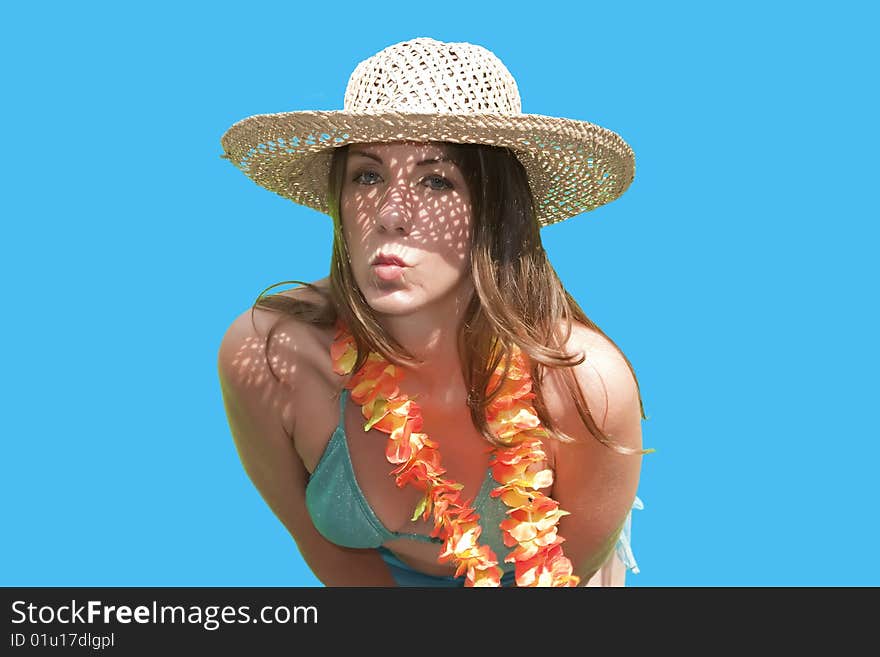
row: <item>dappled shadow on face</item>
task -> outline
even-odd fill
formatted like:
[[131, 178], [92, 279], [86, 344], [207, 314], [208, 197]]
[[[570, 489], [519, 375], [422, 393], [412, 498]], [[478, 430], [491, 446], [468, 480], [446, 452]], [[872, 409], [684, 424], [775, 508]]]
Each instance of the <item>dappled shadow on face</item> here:
[[468, 265], [472, 236], [472, 211], [470, 194], [463, 174], [443, 144], [407, 142], [376, 144], [354, 144], [349, 147], [344, 181], [341, 193], [341, 208], [343, 228], [353, 264], [368, 264], [377, 254], [390, 252], [405, 259], [434, 264], [445, 263], [446, 267], [459, 271]]

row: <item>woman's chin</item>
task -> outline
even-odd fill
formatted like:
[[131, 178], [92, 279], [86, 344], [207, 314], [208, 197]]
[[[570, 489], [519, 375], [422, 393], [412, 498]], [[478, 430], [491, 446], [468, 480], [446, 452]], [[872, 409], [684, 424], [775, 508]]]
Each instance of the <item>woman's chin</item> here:
[[366, 297], [368, 305], [377, 313], [389, 315], [404, 315], [412, 313], [421, 305], [421, 301], [408, 291], [401, 290], [390, 293], [382, 294], [373, 294]]

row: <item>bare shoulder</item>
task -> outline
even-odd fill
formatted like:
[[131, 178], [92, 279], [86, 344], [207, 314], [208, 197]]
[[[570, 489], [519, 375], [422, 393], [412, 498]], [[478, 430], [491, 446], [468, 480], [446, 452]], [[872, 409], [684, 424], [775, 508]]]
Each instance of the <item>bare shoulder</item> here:
[[[611, 434], [623, 425], [630, 425], [634, 419], [633, 415], [640, 419], [638, 387], [632, 370], [621, 352], [607, 337], [592, 329], [581, 324], [576, 324], [572, 332], [572, 348], [581, 351], [585, 356], [584, 362], [575, 368], [575, 375], [581, 388], [587, 395], [587, 399], [592, 408], [596, 409], [595, 419], [601, 429]], [[628, 446], [641, 448], [641, 444]]]
[[616, 444], [634, 452], [624, 454], [601, 443], [582, 420], [569, 391], [562, 383], [559, 370], [551, 370], [545, 378], [551, 393], [545, 397], [549, 411], [558, 422], [559, 428], [575, 440], [569, 443], [551, 441], [554, 464], [553, 498], [569, 513], [560, 523], [560, 532], [566, 539], [566, 555], [572, 559], [576, 572], [585, 584], [610, 557], [634, 500], [639, 483], [642, 455], [641, 412], [637, 384], [626, 360], [611, 341], [600, 333], [584, 325], [574, 324], [566, 351], [584, 354], [584, 361], [572, 368], [575, 380], [588, 404], [593, 419], [598, 428]]
[[[314, 384], [316, 378], [324, 377], [329, 368], [326, 361], [332, 335], [330, 330], [297, 320], [278, 311], [258, 307], [248, 308], [235, 317], [222, 338], [218, 354], [218, 369], [224, 392], [240, 394], [257, 400], [278, 396], [289, 397], [302, 387]], [[304, 286], [278, 293], [293, 298], [305, 298], [311, 300], [320, 295]], [[322, 284], [325, 279], [314, 284]]]
[[[618, 434], [625, 446], [640, 449], [642, 441], [636, 440], [631, 429], [634, 422], [639, 423], [641, 416], [638, 386], [627, 361], [615, 345], [608, 338], [597, 331], [575, 321], [568, 341], [565, 346], [568, 353], [583, 354], [584, 361], [573, 367], [574, 376], [588, 404], [594, 420], [600, 429], [607, 434]], [[582, 423], [572, 400], [562, 381], [560, 370], [551, 370], [548, 374], [548, 405], [555, 418], [559, 419], [564, 431], [572, 435], [568, 430], [579, 432], [576, 427]]]

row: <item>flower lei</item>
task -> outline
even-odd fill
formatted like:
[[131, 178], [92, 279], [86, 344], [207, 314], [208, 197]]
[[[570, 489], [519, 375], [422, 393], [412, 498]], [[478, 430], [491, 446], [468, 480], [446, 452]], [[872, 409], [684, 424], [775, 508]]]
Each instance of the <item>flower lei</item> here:
[[[445, 478], [437, 443], [421, 432], [422, 418], [418, 405], [398, 388], [404, 373], [377, 353], [371, 352], [361, 369], [345, 384], [366, 420], [364, 432], [374, 428], [389, 435], [386, 447], [386, 459], [396, 467], [391, 472], [398, 487], [411, 485], [424, 492], [411, 518], [414, 522], [420, 515], [425, 521], [433, 512], [434, 528], [430, 536], [442, 538], [444, 544], [438, 559], [439, 564], [453, 560], [457, 565], [455, 578], [466, 572], [465, 586], [499, 586], [502, 573], [497, 557], [489, 546], [477, 543], [482, 530], [475, 508], [460, 500], [461, 484]], [[547, 434], [529, 400], [533, 398], [527, 358], [514, 346], [510, 367], [500, 392], [487, 409], [487, 423], [502, 445], [492, 448], [492, 475], [499, 486], [490, 493], [493, 498], [500, 496], [508, 508], [508, 518], [500, 523], [505, 547], [517, 546], [505, 559], [505, 563], [514, 562], [517, 586], [577, 586], [580, 578], [573, 574], [571, 561], [564, 556], [556, 525], [569, 512], [559, 509], [558, 503], [538, 490], [552, 485], [553, 473], [548, 468], [534, 473], [533, 465], [546, 459], [541, 440]], [[330, 351], [334, 370], [339, 375], [349, 375], [357, 358], [356, 342], [340, 319]], [[501, 380], [503, 368], [500, 364], [490, 379], [488, 389], [494, 389]]]

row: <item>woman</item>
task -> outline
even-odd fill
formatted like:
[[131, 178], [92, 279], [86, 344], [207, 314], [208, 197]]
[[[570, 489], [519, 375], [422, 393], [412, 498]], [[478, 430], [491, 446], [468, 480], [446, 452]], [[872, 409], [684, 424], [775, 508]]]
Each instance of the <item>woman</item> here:
[[629, 362], [565, 291], [541, 248], [540, 227], [610, 201], [623, 193], [632, 178], [632, 153], [618, 136], [590, 124], [520, 114], [515, 82], [497, 58], [478, 46], [417, 39], [387, 48], [358, 66], [350, 79], [343, 112], [300, 112], [252, 117], [233, 126], [222, 141], [228, 158], [259, 184], [332, 216], [335, 235], [330, 277], [266, 297], [232, 323], [220, 346], [219, 370], [230, 426], [245, 469], [272, 509], [290, 532], [309, 567], [326, 585], [507, 586], [622, 585], [624, 565], [637, 571], [628, 545], [630, 510], [641, 506], [636, 494], [641, 464], [641, 396]]

